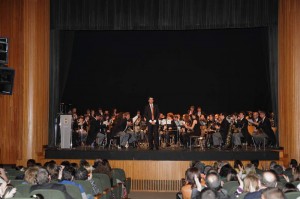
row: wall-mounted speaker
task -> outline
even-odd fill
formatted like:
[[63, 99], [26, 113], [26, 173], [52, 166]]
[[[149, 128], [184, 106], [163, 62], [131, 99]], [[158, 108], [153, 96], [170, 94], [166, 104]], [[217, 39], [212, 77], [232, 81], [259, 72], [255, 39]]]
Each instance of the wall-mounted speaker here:
[[6, 67], [1, 67], [0, 65], [0, 94], [12, 95], [14, 82], [14, 77], [15, 73], [14, 69]]
[[3, 64], [8, 64], [8, 39], [6, 38], [1, 38], [0, 36], [0, 65]]

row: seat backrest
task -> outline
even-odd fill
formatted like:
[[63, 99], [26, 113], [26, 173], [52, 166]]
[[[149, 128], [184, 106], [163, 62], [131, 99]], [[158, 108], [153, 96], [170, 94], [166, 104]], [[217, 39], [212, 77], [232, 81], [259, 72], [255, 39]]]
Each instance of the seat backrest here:
[[94, 195], [94, 193], [91, 183], [89, 181], [81, 180], [75, 180], [74, 182], [81, 185], [83, 188], [86, 194]]
[[18, 185], [22, 184], [24, 181], [25, 180], [10, 180], [10, 184], [11, 184], [15, 187]]
[[116, 185], [117, 184], [116, 179], [118, 179], [122, 181], [123, 183], [126, 179], [125, 171], [122, 169], [118, 168], [114, 168], [113, 170], [112, 168], [112, 175], [113, 181], [113, 185]]
[[[99, 189], [100, 193], [102, 193], [106, 190], [111, 190], [111, 181], [108, 175], [99, 173], [93, 173], [93, 180], [94, 180], [96, 185]], [[101, 197], [101, 199], [104, 198], [104, 199], [106, 198], [110, 198], [111, 194], [111, 192], [109, 192], [107, 193]]]
[[67, 193], [74, 199], [82, 199], [82, 197], [79, 187], [75, 186], [76, 185], [64, 184], [66, 188]]
[[300, 197], [300, 192], [287, 192], [289, 193], [285, 193], [286, 198], [289, 199], [298, 199], [296, 198]]
[[17, 191], [15, 195], [15, 197], [30, 197], [30, 189], [32, 185], [28, 184], [20, 184], [15, 186]]
[[300, 182], [300, 181], [295, 181], [291, 183], [293, 184], [297, 187], [298, 184], [299, 186]]
[[238, 181], [228, 181], [230, 182], [225, 182], [223, 186], [223, 189], [227, 190], [228, 194], [230, 192], [233, 187], [235, 187], [239, 186], [239, 185]]
[[30, 194], [31, 196], [37, 194], [41, 194], [44, 198], [45, 199], [66, 199], [64, 193], [58, 190], [46, 189], [39, 189], [32, 191]]

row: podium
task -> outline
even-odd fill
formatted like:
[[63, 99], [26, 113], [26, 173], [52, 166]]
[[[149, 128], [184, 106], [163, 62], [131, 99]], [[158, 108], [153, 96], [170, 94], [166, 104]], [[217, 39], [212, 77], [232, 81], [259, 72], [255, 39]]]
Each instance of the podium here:
[[61, 148], [72, 148], [72, 115], [60, 115], [60, 125], [61, 143]]

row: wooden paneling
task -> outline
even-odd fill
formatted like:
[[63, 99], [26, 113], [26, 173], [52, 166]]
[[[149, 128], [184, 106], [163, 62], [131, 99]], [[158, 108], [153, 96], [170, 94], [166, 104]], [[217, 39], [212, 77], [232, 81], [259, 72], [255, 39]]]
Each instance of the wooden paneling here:
[[279, 7], [279, 83], [279, 121], [280, 143], [284, 148], [285, 154], [288, 154], [287, 159], [294, 158], [300, 161], [300, 152], [299, 148], [300, 144], [300, 124], [299, 120], [300, 104], [300, 28], [300, 1], [296, 0], [280, 0]]
[[42, 146], [47, 143], [48, 129], [49, 71], [49, 54], [50, 10], [50, 4], [49, 0], [0, 0], [0, 36], [9, 37], [9, 67], [15, 68], [15, 82], [12, 96], [6, 96], [0, 95], [0, 111], [1, 115], [0, 126], [1, 136], [0, 143], [1, 147], [0, 156], [1, 163], [8, 164], [24, 164], [28, 158], [37, 158], [37, 154], [42, 153]]

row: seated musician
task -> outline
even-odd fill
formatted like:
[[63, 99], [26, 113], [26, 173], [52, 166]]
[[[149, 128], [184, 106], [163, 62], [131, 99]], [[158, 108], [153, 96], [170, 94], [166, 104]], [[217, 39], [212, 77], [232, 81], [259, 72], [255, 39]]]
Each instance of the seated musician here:
[[207, 120], [205, 132], [207, 136], [206, 137], [206, 144], [208, 148], [212, 145], [214, 144], [213, 141], [212, 135], [216, 132], [216, 125], [215, 118], [213, 114], [211, 114], [207, 116]]
[[174, 117], [173, 113], [169, 113], [168, 112], [167, 117], [166, 126], [165, 124], [164, 129], [166, 137], [166, 146], [169, 147], [170, 145], [170, 135], [174, 135], [175, 137], [174, 136], [175, 141], [174, 139], [174, 144], [177, 144], [177, 126], [173, 118], [174, 118]]
[[[221, 122], [223, 122], [224, 125], [225, 123], [224, 117], [222, 121], [221, 117], [220, 118], [219, 114], [215, 114], [215, 127], [216, 131], [212, 134], [213, 140], [213, 146], [217, 148], [218, 147], [219, 147], [224, 143], [222, 137], [220, 130], [221, 130]], [[223, 126], [222, 130], [225, 135], [225, 133], [224, 128]]]
[[130, 117], [130, 113], [128, 112], [124, 113], [123, 115], [126, 121], [126, 126], [124, 132], [129, 135], [128, 139], [128, 143], [132, 146], [135, 147], [137, 146], [136, 142], [137, 140], [136, 135], [132, 128], [133, 128], [133, 123]]
[[242, 148], [242, 144], [241, 139], [243, 136], [242, 132], [241, 134], [241, 130], [238, 126], [238, 117], [236, 113], [232, 114], [232, 115], [230, 119], [230, 122], [232, 126], [232, 141], [233, 139], [234, 148], [232, 149], [240, 149]]
[[[221, 136], [222, 142], [222, 144], [225, 144], [226, 142], [226, 140], [229, 128], [229, 123], [226, 119], [226, 117], [224, 113], [220, 113], [219, 115], [219, 119], [218, 124], [220, 124], [215, 127], [219, 130], [219, 134], [217, 133], [213, 134], [214, 139], [216, 139], [220, 140], [220, 137], [218, 136]], [[218, 137], [215, 137], [216, 136]]]
[[207, 125], [207, 121], [204, 114], [201, 114], [199, 120], [200, 127], [201, 131], [201, 137], [204, 137], [205, 135], [205, 131], [207, 126], [205, 125]]
[[276, 138], [274, 133], [271, 127], [271, 123], [269, 119], [266, 117], [266, 113], [263, 111], [259, 111], [259, 115], [261, 119], [256, 125], [257, 125], [257, 129], [258, 129], [257, 133], [254, 133], [253, 136], [255, 140], [256, 144], [259, 144], [263, 142], [265, 137], [268, 141], [268, 146], [271, 147], [277, 146], [276, 145]]
[[75, 127], [75, 131], [77, 134], [77, 144], [83, 146], [86, 144], [87, 137], [88, 133], [88, 123], [86, 123], [83, 116], [80, 116], [78, 120], [77, 125]]
[[129, 138], [129, 134], [127, 134], [124, 130], [126, 129], [127, 125], [127, 120], [124, 115], [123, 113], [119, 113], [115, 119], [114, 124], [112, 128], [111, 133], [109, 135], [108, 140], [110, 141], [111, 138], [115, 136], [120, 138], [117, 140], [117, 144], [118, 148], [124, 148]]
[[[186, 135], [191, 136], [199, 136], [200, 138], [200, 124], [196, 116], [197, 115], [192, 114], [194, 115], [191, 115], [191, 125], [185, 124], [185, 128], [190, 131], [187, 132], [190, 132]], [[189, 141], [191, 139], [188, 139], [188, 143]], [[188, 144], [191, 145], [191, 143]]]
[[181, 143], [185, 149], [185, 147], [188, 147], [189, 137], [189, 133], [192, 131], [188, 129], [187, 130], [186, 126], [191, 126], [191, 119], [189, 115], [188, 114], [184, 114], [182, 118], [182, 120], [180, 120], [180, 139]]

